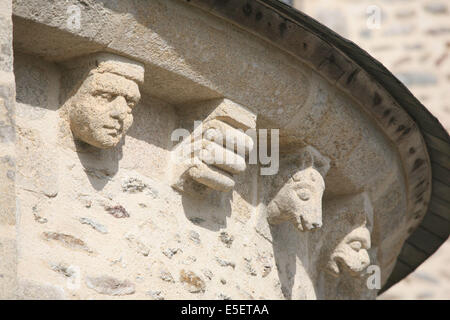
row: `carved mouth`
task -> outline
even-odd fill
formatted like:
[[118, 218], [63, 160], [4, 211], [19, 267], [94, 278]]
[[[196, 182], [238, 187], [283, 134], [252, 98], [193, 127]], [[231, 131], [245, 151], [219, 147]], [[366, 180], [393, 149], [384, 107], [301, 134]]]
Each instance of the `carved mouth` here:
[[307, 223], [303, 217], [301, 216], [299, 216], [296, 224], [297, 228], [301, 231], [312, 231], [315, 229], [312, 227], [308, 227]]
[[346, 270], [347, 272], [351, 272], [351, 271], [347, 264], [342, 257], [337, 256], [337, 257], [334, 258], [334, 260], [338, 268], [338, 273], [340, 273], [343, 271], [341, 270]]
[[297, 228], [301, 231], [307, 230], [306, 229], [305, 222], [302, 216], [299, 216], [297, 222]]
[[122, 132], [122, 129], [121, 125], [120, 128], [117, 128], [117, 125], [104, 125], [103, 128], [108, 130], [108, 132], [107, 134], [113, 137], [115, 137], [119, 136]]
[[321, 227], [317, 226], [314, 224], [311, 226], [308, 225], [308, 224], [302, 216], [301, 215], [296, 219], [295, 224], [298, 230], [303, 231], [314, 231], [320, 228]]
[[359, 270], [353, 270], [347, 263], [343, 257], [337, 256], [334, 259], [335, 262], [338, 267], [339, 271], [340, 272], [344, 271], [354, 277], [362, 277], [364, 274], [364, 270], [368, 267], [366, 266], [364, 267]]

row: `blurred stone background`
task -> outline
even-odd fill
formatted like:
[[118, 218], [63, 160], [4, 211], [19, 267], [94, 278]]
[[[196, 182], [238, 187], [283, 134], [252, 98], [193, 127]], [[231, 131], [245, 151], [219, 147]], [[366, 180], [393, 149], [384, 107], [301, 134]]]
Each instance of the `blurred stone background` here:
[[[287, 3], [311, 16], [346, 38], [354, 42], [382, 63], [397, 76], [443, 125], [450, 132], [450, 0], [283, 0]], [[413, 273], [381, 295], [378, 299], [450, 299], [450, 241], [448, 240], [442, 247]]]

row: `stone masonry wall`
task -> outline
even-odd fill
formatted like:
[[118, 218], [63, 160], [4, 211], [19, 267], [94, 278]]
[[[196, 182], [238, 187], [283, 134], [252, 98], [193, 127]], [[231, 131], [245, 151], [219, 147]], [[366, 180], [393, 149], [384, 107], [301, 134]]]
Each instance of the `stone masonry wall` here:
[[[376, 292], [354, 277], [370, 262], [381, 266], [384, 278], [389, 273], [412, 221], [403, 181], [402, 161], [390, 141], [366, 112], [317, 72], [288, 54], [230, 24], [180, 1], [157, 0], [145, 2], [125, 1], [116, 4], [100, 1], [86, 1], [81, 21], [96, 22], [94, 27], [85, 23], [79, 34], [66, 28], [66, 3], [56, 4], [36, 0], [28, 2], [14, 1], [14, 64], [12, 57], [11, 5], [2, 6], [7, 18], [0, 20], [2, 30], [7, 30], [0, 56], [0, 114], [0, 203], [0, 298], [37, 299], [253, 299], [375, 298]], [[193, 195], [173, 187], [172, 181], [179, 163], [173, 158], [175, 147], [170, 135], [179, 127], [191, 130], [190, 119], [206, 119], [198, 111], [211, 102], [211, 92], [258, 114], [260, 125], [284, 128], [280, 136], [284, 141], [280, 166], [285, 172], [277, 177], [261, 179], [256, 165], [235, 176], [233, 192], [221, 193], [217, 190]], [[315, 190], [299, 194], [298, 198], [313, 204], [282, 209], [301, 214], [302, 219], [269, 226], [267, 214], [283, 217], [275, 199], [293, 194], [275, 189], [283, 185], [293, 188], [285, 179], [293, 168], [301, 173], [307, 172]], [[120, 52], [120, 58], [90, 61], [93, 72], [73, 94], [75, 80], [85, 71], [73, 57], [99, 50], [106, 42], [108, 51]], [[102, 149], [93, 144], [116, 136], [126, 133], [113, 147]], [[83, 136], [80, 123], [92, 124], [90, 140]], [[361, 78], [356, 88], [371, 88], [374, 84]], [[319, 219], [307, 221], [303, 213], [311, 209]], [[312, 233], [298, 231], [317, 229], [322, 223], [322, 195], [324, 200], [323, 228]], [[342, 269], [335, 263], [338, 258], [343, 260], [351, 272]], [[126, 94], [138, 81], [140, 93]], [[238, 122], [241, 118], [225, 112], [225, 118]], [[135, 121], [128, 131], [123, 129], [132, 115]], [[91, 116], [86, 121], [72, 116], [83, 114], [80, 110]], [[296, 154], [293, 149], [307, 148], [316, 150]], [[291, 156], [300, 157], [302, 163], [293, 163]], [[110, 121], [120, 116], [122, 124]], [[334, 274], [324, 275], [328, 267]], [[67, 47], [78, 49], [68, 54]]]
[[0, 0], [0, 113], [0, 174], [2, 183], [0, 185], [0, 230], [0, 298], [7, 299], [15, 298], [16, 276], [16, 242], [15, 237], [16, 211], [15, 188], [15, 152], [14, 143], [15, 139], [14, 126], [15, 83], [13, 69], [12, 26], [12, 5], [10, 0]]

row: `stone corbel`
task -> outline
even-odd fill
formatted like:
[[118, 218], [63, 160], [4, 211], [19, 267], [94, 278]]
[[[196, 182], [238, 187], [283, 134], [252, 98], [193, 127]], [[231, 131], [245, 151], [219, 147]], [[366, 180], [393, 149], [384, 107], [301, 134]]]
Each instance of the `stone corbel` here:
[[[183, 117], [186, 126], [175, 131], [172, 137], [172, 141], [178, 141], [181, 137], [181, 141], [176, 145], [172, 152], [173, 173], [172, 178], [172, 186], [179, 191], [198, 194], [207, 189], [225, 192], [232, 190], [235, 184], [234, 175], [240, 174], [246, 170], [246, 156], [252, 151], [254, 144], [253, 138], [248, 133], [256, 128], [256, 115], [242, 106], [227, 99], [220, 99], [200, 102], [184, 109], [189, 113]], [[188, 126], [194, 126], [194, 130], [189, 133]]]
[[291, 222], [299, 231], [308, 231], [322, 227], [322, 198], [325, 187], [324, 179], [330, 167], [330, 161], [311, 146], [307, 146], [297, 152], [286, 157], [280, 167], [280, 172], [274, 184], [278, 189], [267, 207], [267, 219], [270, 225], [275, 225], [287, 221]]
[[373, 213], [373, 209], [368, 195], [366, 192], [355, 195], [348, 196], [331, 201], [325, 205], [325, 216], [324, 218], [326, 225], [323, 230], [326, 235], [321, 249], [324, 260], [322, 260], [325, 270], [330, 274], [336, 277], [346, 273], [354, 277], [360, 277], [371, 262], [368, 251], [371, 247], [371, 234], [370, 229], [372, 225]]
[[140, 63], [118, 55], [107, 53], [98, 53], [72, 60], [63, 64], [67, 70], [65, 77], [65, 82], [68, 98], [63, 107], [65, 117], [69, 122], [74, 138], [101, 149], [113, 148], [120, 142], [133, 122], [132, 110], [138, 103], [141, 97], [138, 85], [144, 82], [144, 66]]

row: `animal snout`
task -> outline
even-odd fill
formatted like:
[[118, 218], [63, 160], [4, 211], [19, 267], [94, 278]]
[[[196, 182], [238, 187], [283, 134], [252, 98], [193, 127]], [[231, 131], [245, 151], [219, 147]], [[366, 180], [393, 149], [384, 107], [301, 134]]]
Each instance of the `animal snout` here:
[[316, 229], [321, 227], [323, 225], [320, 223], [313, 223], [312, 226], [313, 229]]
[[311, 214], [306, 215], [302, 217], [303, 225], [306, 230], [311, 230], [318, 229], [322, 227], [322, 214], [321, 209]]

